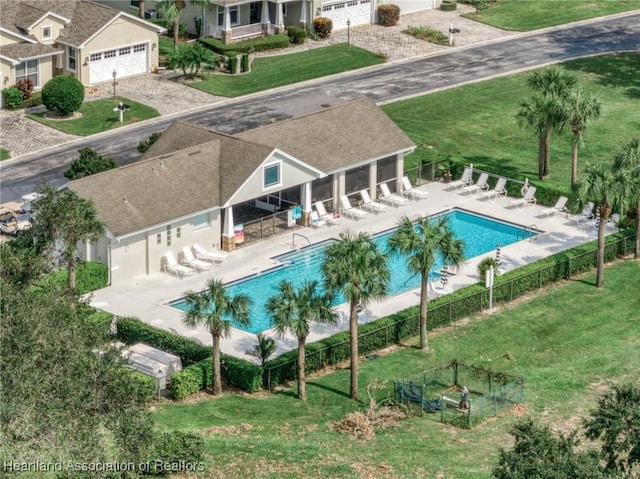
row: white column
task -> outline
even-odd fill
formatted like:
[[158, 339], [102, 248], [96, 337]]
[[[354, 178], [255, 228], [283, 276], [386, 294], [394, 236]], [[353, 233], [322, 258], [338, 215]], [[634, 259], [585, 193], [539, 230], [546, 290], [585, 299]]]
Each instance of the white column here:
[[233, 215], [232, 206], [228, 206], [225, 210], [225, 213], [223, 230], [222, 236], [229, 238], [235, 237]]
[[276, 22], [275, 20], [276, 27], [283, 29], [284, 27], [283, 3], [277, 3], [276, 6]]
[[223, 30], [225, 31], [229, 31], [231, 30], [230, 9], [227, 5], [224, 8], [224, 13]]
[[398, 153], [396, 159], [396, 191], [401, 193], [402, 189], [402, 178], [404, 175], [404, 153]]
[[334, 174], [333, 187], [333, 193], [334, 209], [337, 210], [340, 208], [340, 196], [345, 195], [345, 183], [346, 175], [344, 171]]
[[261, 20], [261, 24], [263, 25], [268, 24], [272, 21], [270, 21], [269, 8], [269, 4], [268, 0], [263, 0], [262, 3]]
[[374, 162], [369, 165], [369, 176], [370, 196], [374, 201], [377, 197], [377, 162]]
[[310, 213], [312, 208], [311, 202], [312, 194], [312, 185], [310, 181], [301, 185], [301, 198], [302, 208], [304, 213]]
[[307, 24], [307, 12], [308, 4], [309, 3], [304, 0], [301, 3], [301, 10], [299, 23], [305, 28]]

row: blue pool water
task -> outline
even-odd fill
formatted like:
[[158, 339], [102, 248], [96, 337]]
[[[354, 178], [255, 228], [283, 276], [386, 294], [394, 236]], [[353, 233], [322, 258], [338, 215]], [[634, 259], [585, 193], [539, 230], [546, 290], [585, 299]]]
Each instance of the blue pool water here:
[[[270, 319], [266, 311], [266, 304], [269, 298], [277, 294], [279, 283], [284, 280], [290, 281], [297, 286], [307, 279], [322, 282], [321, 266], [326, 248], [331, 242], [330, 240], [297, 251], [281, 255], [275, 258], [281, 265], [269, 271], [227, 284], [227, 291], [232, 295], [243, 293], [248, 295], [253, 301], [250, 326], [246, 327], [234, 326], [251, 333], [257, 333], [271, 328]], [[444, 214], [449, 218], [449, 225], [457, 238], [463, 238], [466, 244], [465, 255], [469, 259], [496, 249], [497, 242], [503, 247], [526, 237], [526, 230], [522, 228], [459, 210], [454, 210]], [[405, 259], [400, 255], [390, 255], [389, 262], [391, 277], [388, 294], [392, 296], [420, 287], [420, 275], [412, 275], [408, 272]], [[387, 251], [387, 241], [394, 230], [389, 230], [375, 236], [375, 241], [382, 251]], [[187, 309], [183, 299], [169, 303], [174, 307], [183, 311]], [[433, 272], [443, 268], [442, 259], [437, 259]], [[336, 305], [345, 302], [343, 298], [337, 298]]]

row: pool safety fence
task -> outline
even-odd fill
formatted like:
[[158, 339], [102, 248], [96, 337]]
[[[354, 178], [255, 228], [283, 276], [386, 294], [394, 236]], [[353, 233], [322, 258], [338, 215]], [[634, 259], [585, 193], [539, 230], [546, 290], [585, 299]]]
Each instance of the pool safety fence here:
[[[449, 363], [430, 369], [409, 377], [394, 380], [394, 397], [396, 402], [404, 404], [417, 404], [422, 412], [433, 413], [435, 419], [461, 427], [469, 428], [516, 405], [524, 402], [524, 378], [479, 367], [467, 365], [454, 360]], [[463, 386], [467, 388], [468, 396], [464, 406], [461, 402]]]
[[[493, 290], [493, 305], [510, 302], [527, 293], [558, 281], [569, 279], [575, 275], [594, 270], [597, 265], [597, 241], [550, 256], [540, 261], [506, 273], [495, 279]], [[416, 307], [359, 326], [359, 355], [364, 356], [419, 334], [419, 318]], [[429, 301], [428, 324], [430, 330], [444, 326], [450, 326], [453, 322], [481, 311], [489, 307], [488, 289], [479, 283]], [[348, 361], [350, 354], [349, 331], [341, 331], [335, 335], [307, 345], [306, 361], [306, 372], [311, 372]], [[297, 353], [294, 349], [265, 364], [264, 372], [264, 387], [271, 391], [275, 386], [296, 379]], [[635, 231], [629, 230], [607, 237], [605, 247], [605, 263], [629, 254], [635, 249]], [[484, 407], [482, 401], [477, 407]]]

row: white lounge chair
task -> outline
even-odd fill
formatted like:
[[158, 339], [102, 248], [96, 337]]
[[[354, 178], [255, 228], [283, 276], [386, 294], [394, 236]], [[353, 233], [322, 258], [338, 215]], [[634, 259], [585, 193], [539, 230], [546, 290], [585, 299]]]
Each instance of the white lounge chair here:
[[194, 256], [192, 250], [188, 245], [183, 248], [183, 264], [184, 264], [198, 271], [202, 271], [209, 270], [211, 266], [211, 263], [198, 259]]
[[316, 228], [324, 227], [328, 224], [325, 220], [320, 218], [317, 212], [318, 211], [313, 210], [310, 214], [310, 225]]
[[498, 180], [494, 188], [490, 190], [481, 192], [484, 198], [488, 198], [494, 201], [498, 196], [506, 197], [508, 193], [506, 187], [507, 179], [502, 177], [498, 179]]
[[464, 170], [462, 175], [460, 179], [449, 184], [450, 189], [456, 189], [467, 186], [472, 184], [473, 176], [472, 178], [473, 170], [470, 166], [464, 169]]
[[341, 221], [341, 217], [338, 213], [333, 214], [327, 213], [323, 203], [321, 201], [317, 201], [314, 205], [317, 212], [320, 218], [321, 219], [332, 225], [335, 224], [339, 224]]
[[350, 202], [348, 197], [343, 194], [340, 198], [342, 209], [342, 213], [347, 215], [355, 219], [362, 219], [367, 217], [367, 213], [361, 209], [353, 207]]
[[448, 285], [443, 285], [439, 282], [429, 281], [428, 286], [428, 291], [431, 295], [436, 297], [453, 292], [453, 288]]
[[206, 251], [203, 247], [196, 243], [197, 244], [193, 244], [193, 249], [195, 253], [197, 259], [212, 262], [223, 262], [227, 258], [228, 254], [224, 252], [218, 251]]
[[165, 258], [165, 261], [163, 266], [166, 273], [170, 273], [174, 274], [179, 278], [191, 275], [195, 272], [192, 268], [179, 264], [176, 259], [172, 252], [168, 252], [164, 254]]
[[408, 200], [403, 196], [391, 192], [387, 184], [386, 183], [382, 183], [379, 185], [382, 195], [380, 198], [381, 201], [388, 203], [394, 206], [398, 206], [407, 204]]
[[581, 213], [572, 215], [569, 216], [569, 219], [576, 222], [578, 224], [585, 222], [594, 218], [593, 210], [594, 206], [594, 202], [588, 202], [584, 207]]
[[553, 207], [543, 210], [542, 214], [546, 215], [547, 217], [554, 216], [558, 213], [566, 211], [566, 206], [568, 198], [564, 196], [561, 196]]
[[409, 178], [406, 176], [402, 176], [403, 193], [404, 195], [416, 200], [426, 198], [429, 194], [428, 192], [419, 190], [413, 187], [410, 182]]
[[489, 177], [488, 173], [482, 173], [475, 184], [473, 184], [463, 187], [461, 191], [463, 193], [472, 193], [476, 194], [481, 191], [486, 190], [490, 187], [487, 182]]
[[538, 201], [535, 197], [536, 187], [530, 186], [523, 197], [510, 202], [511, 205], [517, 208], [522, 207], [528, 204], [532, 206]]
[[362, 202], [361, 207], [366, 208], [375, 213], [379, 212], [383, 212], [387, 210], [388, 206], [377, 201], [372, 200], [367, 190], [360, 190], [361, 199], [362, 197]]

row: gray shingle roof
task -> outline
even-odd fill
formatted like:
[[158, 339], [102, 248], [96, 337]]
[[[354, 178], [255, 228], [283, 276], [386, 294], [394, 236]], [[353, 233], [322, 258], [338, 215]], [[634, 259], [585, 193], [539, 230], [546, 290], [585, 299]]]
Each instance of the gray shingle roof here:
[[364, 161], [416, 147], [411, 140], [383, 111], [367, 98], [363, 98], [347, 103], [339, 104], [321, 111], [264, 126], [238, 134], [240, 138], [275, 147], [329, 174]]
[[414, 147], [410, 139], [369, 99], [342, 104], [305, 116], [284, 121], [232, 136], [204, 129], [187, 123], [177, 122], [167, 129], [137, 163], [70, 182], [69, 186], [82, 197], [93, 201], [99, 214], [111, 232], [117, 237], [205, 210], [223, 206], [276, 147], [313, 167], [328, 173]]
[[70, 20], [69, 24], [63, 29], [61, 35], [57, 40], [66, 44], [77, 47], [84, 43], [121, 12], [108, 6], [85, 0], [13, 0], [11, 1], [3, 1], [0, 10], [0, 24], [9, 30], [22, 35], [26, 34], [25, 29], [48, 12], [54, 13]]
[[213, 141], [185, 149], [171, 155], [167, 155], [142, 161], [70, 182], [68, 186], [82, 197], [93, 201], [97, 211], [111, 233], [117, 237], [141, 230], [185, 216], [209, 209], [221, 204], [219, 184], [220, 158], [220, 141]]
[[24, 42], [26, 43], [18, 43], [2, 46], [0, 48], [0, 54], [7, 57], [18, 61], [43, 55], [55, 55], [64, 53], [51, 45], [39, 44], [40, 43], [33, 44]]

